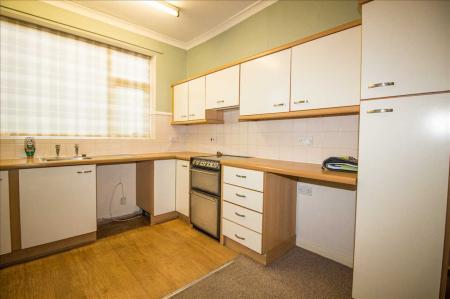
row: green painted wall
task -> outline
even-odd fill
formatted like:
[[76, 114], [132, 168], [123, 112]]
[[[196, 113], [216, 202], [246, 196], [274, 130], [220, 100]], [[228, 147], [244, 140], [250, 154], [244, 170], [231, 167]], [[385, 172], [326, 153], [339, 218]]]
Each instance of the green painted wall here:
[[353, 0], [343, 0], [327, 1], [318, 0], [314, 1], [279, 1], [242, 22], [210, 40], [187, 51], [187, 76], [195, 75], [213, 68], [269, 49], [295, 40], [339, 25], [361, 17], [357, 2]]
[[99, 21], [76, 14], [39, 1], [15, 1], [1, 0], [1, 5], [13, 9], [83, 29], [121, 40], [158, 51], [164, 54], [157, 55], [156, 72], [156, 111], [171, 112], [172, 108], [172, 98], [170, 86], [172, 82], [186, 78], [186, 51], [182, 49], [127, 31], [123, 29], [106, 24]]

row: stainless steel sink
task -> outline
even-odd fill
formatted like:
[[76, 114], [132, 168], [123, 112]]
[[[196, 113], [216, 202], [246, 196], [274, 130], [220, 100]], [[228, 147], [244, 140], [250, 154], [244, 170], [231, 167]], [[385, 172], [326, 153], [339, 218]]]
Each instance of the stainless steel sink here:
[[82, 156], [78, 156], [76, 157], [50, 157], [40, 158], [41, 161], [44, 162], [64, 161], [77, 160], [87, 160], [92, 159], [92, 157]]

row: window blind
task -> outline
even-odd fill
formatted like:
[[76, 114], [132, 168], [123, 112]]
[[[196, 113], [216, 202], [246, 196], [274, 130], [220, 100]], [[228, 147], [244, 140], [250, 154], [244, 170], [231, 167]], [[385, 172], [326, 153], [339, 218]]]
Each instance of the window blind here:
[[1, 18], [0, 25], [1, 46], [0, 51], [0, 130], [1, 136], [63, 136], [86, 137], [150, 137], [150, 99], [150, 58], [142, 55], [111, 47], [71, 35], [22, 22]]

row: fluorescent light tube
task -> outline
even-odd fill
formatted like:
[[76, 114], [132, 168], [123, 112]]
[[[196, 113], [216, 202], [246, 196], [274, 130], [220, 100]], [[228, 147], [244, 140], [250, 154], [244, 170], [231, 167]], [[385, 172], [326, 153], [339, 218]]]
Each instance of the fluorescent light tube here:
[[172, 15], [176, 17], [179, 17], [179, 8], [176, 7], [164, 1], [151, 0], [145, 2], [154, 8], [166, 13]]

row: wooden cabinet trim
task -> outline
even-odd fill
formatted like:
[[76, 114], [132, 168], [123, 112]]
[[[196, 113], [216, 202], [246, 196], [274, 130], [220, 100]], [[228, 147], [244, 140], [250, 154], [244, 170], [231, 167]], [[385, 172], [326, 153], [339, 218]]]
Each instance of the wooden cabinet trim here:
[[10, 216], [10, 220], [11, 242], [11, 250], [16, 251], [21, 249], [21, 235], [20, 212], [19, 184], [19, 172], [18, 168], [13, 170], [9, 170], [8, 174], [9, 184], [9, 194]]
[[317, 117], [326, 116], [349, 115], [355, 114], [359, 114], [360, 109], [359, 105], [355, 105], [351, 106], [338, 107], [330, 108], [326, 108], [306, 110], [302, 110], [286, 112], [274, 113], [261, 114], [249, 115], [242, 115], [239, 117], [239, 121], [245, 121], [268, 120], [290, 119], [297, 118]]

